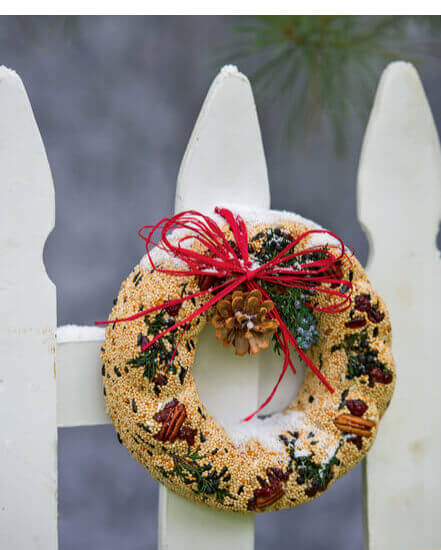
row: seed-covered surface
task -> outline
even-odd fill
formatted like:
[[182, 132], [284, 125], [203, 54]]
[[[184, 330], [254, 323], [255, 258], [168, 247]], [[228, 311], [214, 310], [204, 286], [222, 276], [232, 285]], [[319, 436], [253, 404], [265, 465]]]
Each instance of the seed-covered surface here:
[[[282, 306], [289, 317], [285, 321], [301, 345], [336, 391], [332, 395], [309, 369], [302, 388], [291, 405], [284, 412], [250, 421], [250, 436], [246, 435], [247, 426], [241, 426], [239, 432], [223, 427], [200, 402], [192, 371], [198, 335], [216, 312], [215, 308], [163, 338], [143, 352], [141, 347], [168, 326], [188, 316], [208, 298], [200, 297], [132, 321], [108, 324], [102, 353], [103, 365], [102, 372], [105, 400], [119, 440], [153, 477], [178, 494], [213, 507], [233, 511], [263, 512], [293, 507], [320, 495], [330, 484], [350, 470], [364, 457], [375, 439], [379, 420], [390, 402], [395, 382], [395, 370], [391, 350], [391, 330], [389, 316], [383, 301], [373, 290], [359, 262], [352, 256], [351, 262], [341, 266], [343, 277], [353, 283], [352, 308], [340, 314], [313, 313], [302, 305], [306, 298], [323, 307], [330, 298], [320, 293], [312, 293], [308, 297], [293, 295], [291, 302], [281, 296], [272, 296], [279, 311]], [[123, 318], [167, 301], [211, 286], [210, 277], [175, 277], [154, 271], [143, 263], [137, 266], [122, 285], [109, 320]], [[266, 255], [273, 245], [277, 248], [280, 235], [296, 237], [310, 227], [288, 218], [275, 226], [268, 223], [247, 221], [251, 251], [257, 261], [267, 261]]]

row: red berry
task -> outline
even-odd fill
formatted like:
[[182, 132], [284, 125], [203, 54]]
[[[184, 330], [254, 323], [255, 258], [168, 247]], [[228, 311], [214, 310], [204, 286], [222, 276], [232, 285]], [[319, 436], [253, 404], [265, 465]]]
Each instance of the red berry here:
[[363, 416], [363, 414], [367, 411], [368, 407], [366, 403], [360, 399], [356, 399], [354, 400], [348, 400], [346, 401], [346, 405], [351, 413], [353, 415], [359, 417]]
[[354, 301], [356, 310], [363, 312], [367, 311], [370, 306], [370, 299], [369, 295], [362, 294], [356, 296]]
[[384, 318], [385, 314], [381, 312], [375, 307], [370, 306], [368, 310], [367, 309], [367, 314], [368, 318], [371, 322], [376, 324], [381, 322]]
[[305, 492], [306, 496], [310, 497], [314, 497], [318, 491], [318, 490], [316, 487], [312, 486], [307, 488], [306, 487]]
[[196, 430], [191, 428], [188, 426], [183, 426], [180, 428], [179, 435], [179, 439], [181, 440], [185, 440], [188, 444], [189, 446], [193, 446], [194, 442], [195, 436], [197, 432]]
[[378, 367], [374, 367], [369, 370], [369, 377], [370, 385], [373, 386], [374, 382], [382, 383], [383, 384], [387, 384], [391, 383], [393, 378], [391, 373], [390, 372], [386, 372], [381, 369]]
[[268, 469], [267, 474], [270, 481], [270, 482], [274, 482], [274, 477], [278, 480], [282, 481], [286, 481], [290, 478], [288, 474], [283, 472], [280, 468], [276, 467], [273, 467]]
[[176, 304], [170, 305], [164, 308], [165, 310], [170, 316], [175, 317], [178, 313], [182, 305], [183, 304], [180, 303]]
[[360, 316], [361, 317], [356, 317], [346, 322], [345, 325], [347, 327], [353, 329], [361, 328], [365, 326], [367, 322], [365, 318]]
[[162, 386], [166, 385], [168, 380], [166, 376], [164, 374], [160, 373], [159, 372], [153, 380], [154, 383], [158, 386]]

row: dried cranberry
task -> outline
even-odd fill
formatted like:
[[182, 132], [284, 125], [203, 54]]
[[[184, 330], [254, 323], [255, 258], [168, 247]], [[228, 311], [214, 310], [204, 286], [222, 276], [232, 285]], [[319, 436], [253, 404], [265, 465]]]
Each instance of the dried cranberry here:
[[154, 383], [158, 386], [162, 386], [166, 385], [168, 381], [167, 377], [163, 374], [159, 372], [153, 380]]
[[182, 304], [180, 303], [176, 304], [170, 305], [164, 308], [167, 313], [172, 317], [176, 317], [176, 316], [181, 308]]
[[349, 436], [348, 441], [352, 443], [360, 450], [362, 449], [363, 444], [361, 436], [358, 435], [354, 435], [350, 437]]
[[376, 382], [384, 384], [388, 384], [391, 383], [393, 378], [391, 373], [390, 372], [386, 372], [381, 369], [378, 367], [374, 367], [369, 370], [369, 377], [370, 385], [373, 386], [373, 383]]
[[355, 297], [355, 302], [354, 300], [356, 310], [363, 312], [367, 311], [370, 306], [370, 296], [368, 295], [362, 294]]
[[367, 311], [367, 315], [369, 320], [373, 323], [379, 323], [384, 320], [385, 314], [379, 311], [376, 306], [371, 306]]
[[354, 318], [346, 322], [345, 325], [347, 327], [353, 329], [361, 328], [365, 326], [367, 322], [365, 318], [363, 317], [354, 317]]
[[267, 470], [267, 472], [268, 478], [270, 482], [273, 482], [273, 477], [281, 481], [287, 481], [289, 477], [289, 474], [283, 472], [280, 468], [276, 467], [272, 467]]
[[346, 405], [351, 413], [353, 415], [359, 417], [363, 416], [363, 414], [367, 411], [368, 407], [365, 402], [360, 399], [356, 399], [354, 400], [348, 400], [346, 401]]
[[181, 426], [179, 433], [179, 439], [184, 440], [188, 443], [189, 447], [194, 445], [195, 434], [196, 436], [197, 431], [187, 426]]
[[306, 496], [310, 497], [314, 497], [318, 491], [318, 488], [313, 486], [309, 486], [311, 487], [306, 488], [305, 492]]

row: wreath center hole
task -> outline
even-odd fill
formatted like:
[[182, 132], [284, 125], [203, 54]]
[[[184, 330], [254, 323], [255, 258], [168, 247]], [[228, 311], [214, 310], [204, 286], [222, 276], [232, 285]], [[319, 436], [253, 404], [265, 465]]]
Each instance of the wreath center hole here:
[[[236, 423], [255, 411], [265, 400], [271, 392], [277, 381], [283, 367], [283, 356], [277, 354], [270, 348], [255, 355], [236, 356], [233, 347], [224, 347], [215, 336], [215, 332], [210, 322], [203, 330], [198, 339], [196, 350], [194, 366], [194, 377], [200, 399], [209, 412], [220, 422], [229, 423]], [[272, 400], [258, 415], [266, 415], [282, 411], [292, 402], [302, 386], [305, 374], [305, 363], [292, 352], [292, 358], [297, 371], [295, 376], [289, 368]]]

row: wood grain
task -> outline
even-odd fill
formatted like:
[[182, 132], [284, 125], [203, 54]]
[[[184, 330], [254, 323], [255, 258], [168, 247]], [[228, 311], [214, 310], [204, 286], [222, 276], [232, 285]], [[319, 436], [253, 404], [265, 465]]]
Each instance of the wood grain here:
[[369, 275], [374, 286], [384, 298], [389, 308], [393, 330], [393, 351], [397, 367], [397, 382], [395, 394], [379, 430], [377, 439], [367, 458], [365, 477], [366, 530], [366, 548], [370, 550], [437, 548], [441, 546], [441, 439], [440, 435], [441, 417], [440, 395], [441, 379], [438, 345], [441, 329], [441, 264], [435, 241], [441, 214], [441, 158], [439, 140], [428, 103], [418, 75], [412, 65], [400, 62], [389, 65], [381, 78], [364, 141], [358, 176], [358, 199], [359, 215], [370, 241]]

